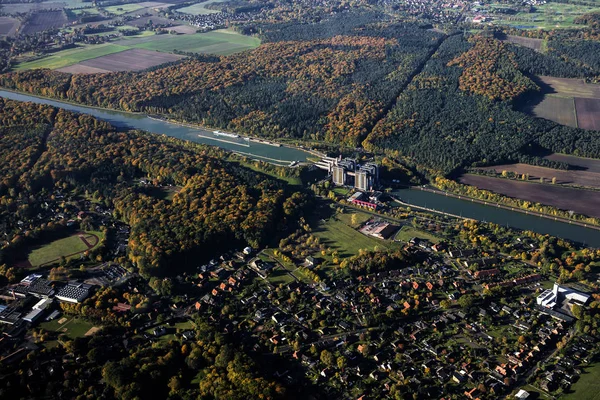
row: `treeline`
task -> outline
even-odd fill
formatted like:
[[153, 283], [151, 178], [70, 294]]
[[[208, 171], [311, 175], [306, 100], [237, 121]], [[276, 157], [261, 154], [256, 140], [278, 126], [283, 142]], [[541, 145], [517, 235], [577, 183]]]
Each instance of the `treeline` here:
[[415, 24], [391, 22], [374, 13], [346, 13], [347, 21], [340, 17], [310, 25], [275, 25], [262, 34], [269, 37], [270, 42], [253, 51], [221, 58], [220, 63], [209, 60], [184, 60], [175, 65], [142, 72], [127, 72], [97, 75], [71, 75], [45, 70], [14, 72], [0, 77], [1, 86], [90, 105], [156, 114], [167, 114], [172, 118], [231, 130], [250, 135], [277, 138], [281, 137], [342, 143], [351, 146], [357, 146], [442, 38], [441, 34], [421, 29]]
[[[129, 246], [130, 257], [144, 274], [166, 274], [170, 272], [169, 267], [184, 267], [214, 256], [235, 246], [251, 245], [256, 248], [269, 242], [276, 232], [291, 223], [304, 203], [302, 193], [290, 197], [282, 183], [234, 163], [222, 161], [227, 156], [224, 152], [211, 147], [192, 144], [135, 131], [119, 132], [107, 123], [90, 117], [48, 107], [0, 99], [0, 129], [12, 129], [22, 122], [8, 117], [24, 112], [34, 121], [46, 119], [49, 127], [49, 137], [43, 152], [34, 164], [23, 170], [19, 178], [0, 199], [4, 215], [22, 207], [26, 210], [32, 207], [36, 195], [54, 187], [91, 193], [113, 205], [116, 211], [131, 227]], [[141, 177], [148, 177], [157, 185], [178, 185], [181, 189], [171, 201], [148, 195], [135, 182]], [[8, 139], [4, 144], [1, 168], [12, 168], [15, 159], [23, 154], [23, 143]]]
[[[239, 336], [222, 334], [222, 328], [199, 316], [187, 333], [192, 335], [191, 340], [182, 340], [179, 332], [174, 340], [151, 342], [134, 335], [122, 328], [106, 327], [93, 335], [80, 337], [72, 340], [67, 337], [61, 337], [61, 345], [33, 353], [13, 364], [3, 363], [0, 370], [6, 378], [0, 381], [0, 392], [3, 398], [45, 397], [52, 398], [96, 398], [129, 400], [158, 398], [163, 399], [261, 399], [270, 400], [299, 397], [271, 377], [276, 366], [268, 364], [258, 356], [252, 356]], [[27, 375], [27, 371], [47, 371], [52, 372]], [[37, 338], [41, 339], [48, 333], [36, 333]], [[104, 289], [108, 296], [112, 289]]]
[[555, 207], [507, 196], [489, 191], [490, 190], [480, 189], [474, 186], [467, 185], [448, 179], [441, 177], [436, 177], [431, 183], [436, 187], [442, 190], [474, 198], [480, 200], [496, 203], [525, 210], [578, 221], [589, 224], [600, 225], [600, 219], [594, 217], [590, 217], [580, 214], [573, 214], [568, 211], [559, 209]]
[[[496, 66], [489, 66], [490, 72], [479, 71], [473, 67], [473, 74], [485, 75], [483, 79], [465, 77], [465, 70], [456, 65], [462, 62], [466, 68], [479, 62], [480, 68], [487, 65], [482, 56], [490, 54], [502, 63], [510, 62], [512, 72], [519, 69], [518, 61], [509, 54], [497, 57], [493, 52], [511, 53], [508, 47], [488, 44], [491, 39], [470, 43], [461, 36], [453, 36], [446, 40], [420, 73], [398, 99], [395, 106], [375, 127], [363, 144], [369, 150], [385, 153], [394, 157], [409, 157], [425, 167], [447, 174], [465, 167], [517, 161], [525, 154], [531, 154], [532, 148], [542, 148], [552, 151], [594, 157], [600, 156], [600, 141], [596, 133], [558, 125], [550, 121], [534, 118], [514, 110], [510, 101], [499, 101], [491, 100], [521, 93], [513, 88], [506, 91], [487, 78], [500, 72]], [[506, 73], [501, 79], [509, 81], [514, 77], [518, 88], [523, 75]], [[482, 43], [485, 49], [473, 53], [473, 49]]]

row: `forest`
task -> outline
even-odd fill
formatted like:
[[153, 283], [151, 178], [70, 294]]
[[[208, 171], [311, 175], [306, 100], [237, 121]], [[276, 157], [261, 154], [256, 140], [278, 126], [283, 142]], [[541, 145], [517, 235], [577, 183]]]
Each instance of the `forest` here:
[[542, 53], [496, 39], [503, 32], [485, 31], [479, 35], [443, 34], [372, 12], [342, 12], [309, 22], [256, 22], [243, 27], [244, 33], [260, 35], [264, 43], [255, 50], [225, 57], [199, 57], [144, 71], [93, 75], [73, 75], [46, 70], [16, 72], [0, 75], [0, 86], [95, 106], [165, 115], [173, 119], [221, 128], [247, 135], [358, 147], [399, 159], [445, 175], [473, 166], [521, 160], [539, 163], [531, 148], [596, 157], [599, 153], [600, 139], [592, 132], [563, 126], [516, 111], [516, 104], [539, 91], [534, 75], [596, 79], [600, 74], [598, 43], [555, 31], [538, 33], [548, 40], [548, 53]]
[[[399, 97], [394, 108], [376, 125], [363, 144], [367, 149], [388, 154], [395, 157], [408, 157], [415, 160], [425, 167], [448, 174], [464, 167], [491, 164], [529, 158], [540, 148], [551, 151], [595, 157], [600, 153], [600, 141], [596, 132], [561, 126], [546, 120], [534, 118], [514, 110], [512, 102], [536, 89], [520, 71], [520, 66], [510, 46], [497, 45], [493, 39], [467, 39], [457, 35], [449, 38], [444, 42], [422, 71]], [[471, 69], [471, 74], [465, 76], [465, 70], [459, 66]], [[489, 60], [497, 61], [490, 65]]]
[[[3, 155], [0, 170], [13, 172], [5, 175], [0, 191], [0, 211], [3, 221], [30, 220], [37, 212], [48, 190], [54, 188], [92, 194], [97, 199], [114, 207], [116, 214], [131, 226], [129, 249], [130, 258], [144, 275], [164, 275], [174, 273], [177, 266], [184, 267], [209, 259], [220, 252], [249, 245], [257, 247], [269, 242], [277, 231], [284, 230], [294, 221], [304, 204], [304, 194], [291, 192], [282, 182], [251, 170], [237, 163], [224, 161], [228, 156], [221, 150], [135, 131], [117, 131], [107, 123], [85, 115], [74, 114], [61, 109], [0, 99], [0, 129]], [[156, 186], [173, 185], [180, 188], [171, 201], [147, 193], [136, 182], [145, 177]], [[16, 235], [2, 251], [9, 254], [11, 245], [22, 244]], [[20, 133], [26, 140], [15, 139]]]
[[218, 61], [194, 59], [157, 69], [135, 73], [128, 72], [103, 75], [72, 75], [50, 71], [13, 72], [0, 77], [0, 86], [96, 106], [153, 113], [164, 113], [173, 118], [258, 136], [297, 138], [358, 145], [443, 38], [441, 34], [421, 29], [416, 24], [396, 22], [377, 14], [357, 13], [341, 17], [336, 16], [315, 25], [272, 24], [269, 29], [259, 28], [267, 42], [253, 51], [222, 58]]

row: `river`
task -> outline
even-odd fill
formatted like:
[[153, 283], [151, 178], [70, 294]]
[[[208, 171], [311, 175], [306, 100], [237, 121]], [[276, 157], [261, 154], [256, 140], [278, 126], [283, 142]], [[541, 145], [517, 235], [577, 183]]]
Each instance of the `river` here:
[[545, 218], [508, 210], [439, 194], [413, 189], [402, 189], [391, 192], [406, 203], [429, 208], [482, 221], [492, 222], [501, 225], [564, 238], [593, 247], [600, 247], [600, 230], [593, 229]]
[[[212, 132], [196, 128], [192, 128], [169, 122], [150, 118], [145, 115], [108, 110], [71, 104], [30, 95], [0, 90], [0, 97], [22, 101], [30, 101], [35, 103], [46, 104], [76, 112], [88, 114], [111, 123], [115, 126], [146, 131], [192, 141], [216, 146], [255, 158], [287, 165], [290, 161], [305, 161], [310, 154], [300, 149], [288, 147], [275, 147], [270, 145], [221, 136], [215, 136]], [[442, 195], [418, 190], [403, 189], [394, 192], [402, 201], [412, 204], [475, 219], [564, 238], [590, 246], [600, 247], [600, 231], [549, 219], [471, 202]]]
[[224, 136], [216, 136], [213, 132], [194, 127], [190, 127], [166, 121], [151, 118], [143, 114], [122, 112], [78, 105], [40, 97], [8, 91], [0, 90], [0, 96], [8, 99], [45, 104], [75, 112], [87, 114], [109, 122], [116, 127], [142, 130], [153, 133], [160, 134], [191, 141], [216, 146], [257, 159], [287, 166], [291, 161], [306, 161], [310, 153], [297, 148], [283, 146], [279, 147], [267, 144], [250, 141], [240, 138], [235, 138]]

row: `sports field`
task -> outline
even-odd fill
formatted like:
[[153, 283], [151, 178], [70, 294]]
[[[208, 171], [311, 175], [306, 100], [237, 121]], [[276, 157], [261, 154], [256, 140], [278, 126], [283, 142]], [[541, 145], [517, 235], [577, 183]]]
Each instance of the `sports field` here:
[[39, 247], [31, 251], [28, 257], [29, 264], [34, 267], [38, 267], [59, 261], [63, 257], [68, 258], [78, 257], [83, 253], [96, 247], [103, 237], [103, 233], [96, 231], [81, 232], [66, 238], [60, 239]]
[[59, 334], [65, 334], [72, 339], [85, 336], [94, 326], [90, 323], [79, 318], [71, 317], [62, 317], [50, 321], [41, 323], [40, 327], [45, 330], [51, 332], [56, 332]]

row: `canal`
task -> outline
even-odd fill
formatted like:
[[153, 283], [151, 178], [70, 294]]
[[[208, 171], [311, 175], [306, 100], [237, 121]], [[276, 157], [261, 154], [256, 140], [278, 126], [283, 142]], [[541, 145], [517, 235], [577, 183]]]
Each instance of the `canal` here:
[[415, 189], [400, 189], [391, 193], [407, 203], [429, 208], [473, 219], [495, 223], [501, 225], [564, 238], [593, 247], [600, 247], [600, 230], [593, 229], [545, 218], [477, 203], [466, 200]]
[[240, 138], [235, 138], [224, 136], [217, 136], [213, 132], [194, 127], [190, 127], [148, 117], [144, 114], [122, 112], [78, 105], [9, 91], [0, 90], [0, 96], [9, 99], [23, 101], [28, 101], [40, 104], [45, 104], [75, 112], [87, 114], [109, 122], [116, 127], [142, 130], [153, 133], [160, 134], [191, 141], [216, 146], [257, 159], [287, 166], [291, 161], [306, 161], [310, 153], [299, 149], [285, 146], [277, 147], [272, 145], [250, 141]]
[[[286, 164], [293, 161], [306, 161], [310, 153], [297, 148], [281, 147], [223, 136], [216, 136], [209, 131], [150, 118], [143, 114], [135, 114], [82, 106], [14, 92], [0, 90], [0, 97], [49, 105], [66, 109], [75, 112], [84, 113], [109, 122], [117, 127], [142, 130], [158, 134], [163, 134], [177, 138], [216, 146], [254, 158], [281, 164]], [[404, 189], [393, 192], [404, 202], [470, 218], [535, 232], [561, 237], [593, 247], [600, 247], [600, 231], [549, 219], [503, 209], [429, 192], [411, 189]]]

